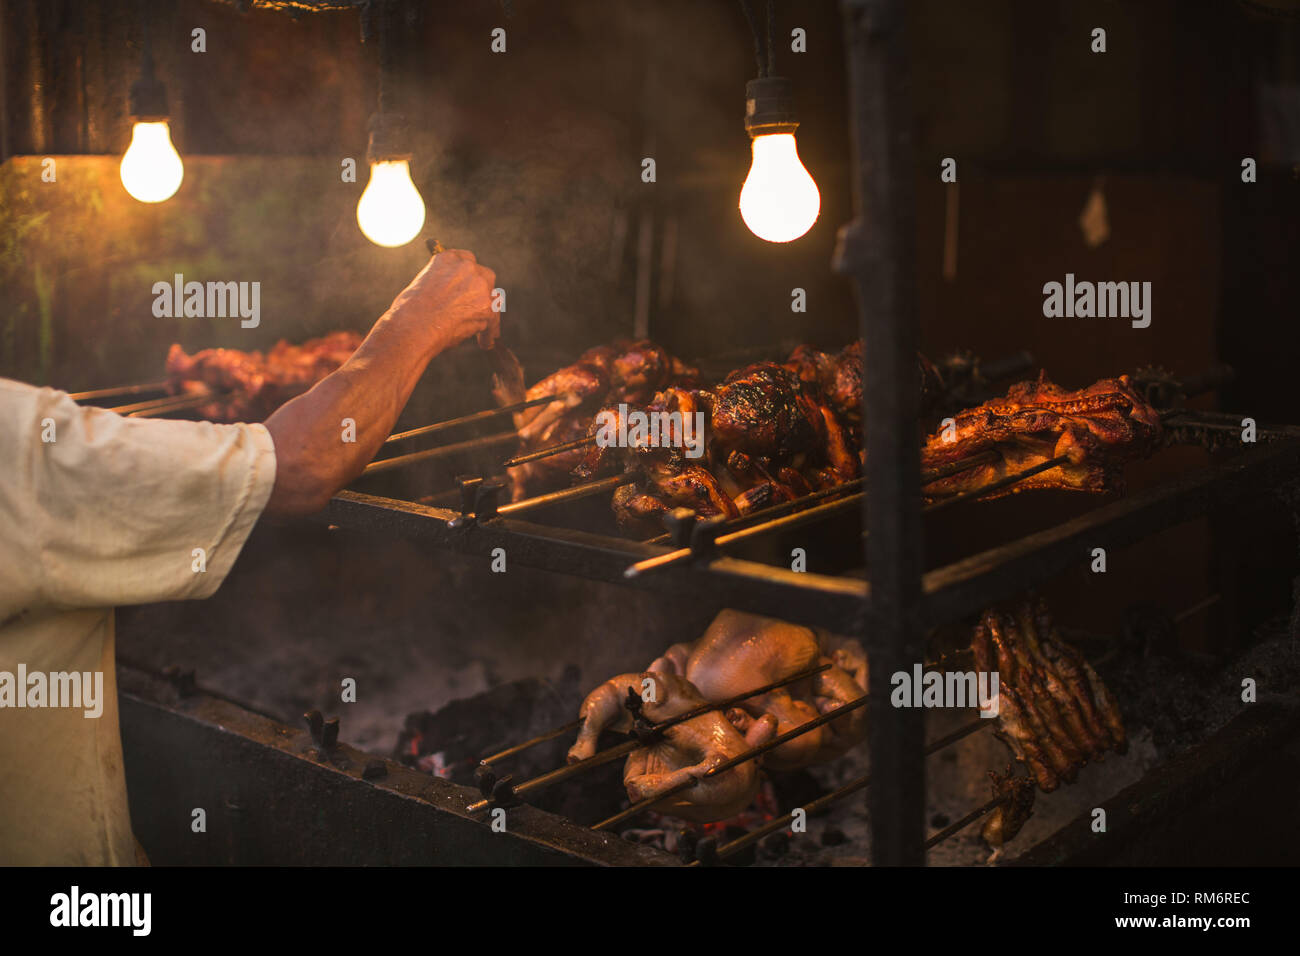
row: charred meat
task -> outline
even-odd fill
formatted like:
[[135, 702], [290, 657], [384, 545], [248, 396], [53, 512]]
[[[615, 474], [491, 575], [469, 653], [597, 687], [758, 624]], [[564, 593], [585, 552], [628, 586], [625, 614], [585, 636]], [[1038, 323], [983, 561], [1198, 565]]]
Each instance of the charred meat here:
[[198, 413], [203, 417], [216, 422], [261, 421], [286, 401], [304, 392], [345, 363], [361, 343], [361, 335], [348, 331], [337, 331], [295, 346], [282, 339], [267, 353], [229, 349], [206, 349], [189, 356], [178, 343], [171, 346], [166, 361], [168, 388], [173, 395], [213, 393], [212, 401], [198, 407]]
[[925, 486], [925, 494], [932, 500], [987, 486], [1001, 478], [1063, 455], [1069, 461], [990, 494], [990, 498], [1035, 488], [1056, 488], [1099, 493], [1122, 489], [1122, 464], [1152, 451], [1162, 434], [1159, 414], [1134, 390], [1128, 377], [1103, 379], [1079, 391], [1067, 391], [1050, 382], [1043, 372], [1037, 381], [1017, 384], [1003, 397], [957, 414], [951, 426], [939, 430], [926, 441], [922, 451], [922, 470], [934, 470], [991, 449], [1001, 454], [1001, 461], [978, 466]]
[[986, 819], [982, 829], [982, 835], [987, 844], [995, 849], [999, 848], [1016, 836], [1032, 814], [1035, 797], [1035, 786], [1032, 778], [1013, 774], [1012, 769], [1009, 765], [1003, 777], [991, 771], [988, 775], [992, 783], [993, 796], [1006, 798], [1004, 802], [992, 811]]
[[[631, 802], [651, 799], [693, 779], [694, 784], [655, 807], [660, 812], [695, 822], [709, 822], [729, 818], [744, 809], [755, 798], [760, 780], [757, 761], [745, 761], [721, 773], [704, 777], [724, 762], [770, 740], [777, 730], [774, 717], [751, 722], [743, 733], [718, 710], [710, 710], [666, 729], [660, 738], [630, 754], [624, 768], [624, 784]], [[580, 713], [581, 725], [577, 741], [568, 752], [570, 764], [594, 755], [600, 733], [606, 729], [630, 731], [633, 719], [628, 698], [638, 701], [642, 717], [653, 723], [665, 722], [707, 702], [685, 678], [653, 668], [645, 672], [620, 675], [601, 684], [584, 700]]]
[[1109, 748], [1121, 753], [1126, 749], [1126, 736], [1116, 700], [1080, 652], [1060, 639], [1043, 602], [1033, 604], [1026, 602], [1011, 615], [989, 610], [974, 630], [972, 646], [977, 671], [998, 671], [998, 726], [995, 733], [1027, 768], [1039, 787], [1048, 793], [1064, 782], [1073, 782], [1079, 770], [1090, 761], [1101, 760]]

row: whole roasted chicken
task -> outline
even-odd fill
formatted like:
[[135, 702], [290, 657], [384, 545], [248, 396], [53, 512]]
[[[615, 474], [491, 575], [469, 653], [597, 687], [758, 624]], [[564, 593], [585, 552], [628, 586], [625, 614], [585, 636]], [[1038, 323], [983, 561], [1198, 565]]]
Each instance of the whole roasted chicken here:
[[[768, 715], [775, 718], [780, 735], [865, 695], [868, 672], [865, 654], [857, 641], [845, 641], [833, 649], [828, 646], [832, 640], [806, 627], [726, 608], [718, 614], [703, 635], [695, 642], [675, 644], [650, 667], [683, 676], [707, 701], [722, 701], [824, 664], [832, 665], [829, 670], [739, 702], [734, 720], [741, 728]], [[866, 708], [859, 708], [847, 716], [792, 739], [766, 755], [765, 764], [776, 769], [794, 769], [821, 763], [841, 755], [866, 736]]]
[[[644, 672], [621, 674], [602, 683], [587, 696], [580, 709], [580, 730], [567, 758], [572, 763], [595, 755], [600, 734], [607, 729], [630, 731], [633, 725], [628, 693], [642, 700], [641, 715], [655, 724], [705, 704], [716, 704], [826, 663], [828, 670], [721, 710], [713, 709], [665, 730], [661, 739], [632, 753], [625, 767], [624, 782], [632, 801], [651, 797], [803, 724], [864, 696], [868, 664], [857, 641], [839, 641], [787, 622], [725, 609], [697, 641], [673, 645]], [[724, 819], [742, 810], [755, 795], [760, 767], [792, 770], [841, 756], [865, 736], [865, 707], [799, 736], [773, 750], [701, 782], [666, 801], [659, 811], [697, 822]]]
[[[695, 822], [710, 822], [736, 815], [753, 800], [759, 786], [759, 768], [756, 761], [748, 761], [705, 779], [705, 775], [724, 762], [770, 740], [776, 733], [777, 719], [770, 717], [748, 722], [743, 733], [718, 710], [710, 710], [666, 729], [659, 739], [631, 753], [625, 765], [623, 781], [631, 802], [651, 799], [689, 781], [696, 781], [690, 788], [670, 796], [655, 810]], [[594, 755], [599, 734], [604, 728], [631, 730], [632, 716], [627, 704], [630, 693], [641, 700], [641, 714], [652, 723], [665, 722], [707, 702], [690, 683], [673, 674], [653, 669], [645, 672], [622, 674], [601, 684], [582, 702], [580, 735], [568, 754], [570, 764]]]

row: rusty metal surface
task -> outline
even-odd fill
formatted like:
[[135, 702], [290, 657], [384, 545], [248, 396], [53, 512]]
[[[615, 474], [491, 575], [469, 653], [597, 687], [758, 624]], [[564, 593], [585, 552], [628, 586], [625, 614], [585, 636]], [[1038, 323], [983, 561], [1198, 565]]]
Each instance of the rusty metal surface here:
[[[194, 687], [161, 680], [129, 667], [119, 667], [120, 716], [133, 829], [155, 865], [229, 864], [234, 865], [678, 865], [673, 856], [602, 834], [528, 806], [508, 810], [505, 832], [493, 832], [488, 823], [464, 812], [478, 792], [339, 744], [324, 753], [306, 729], [292, 728]], [[192, 831], [193, 810], [205, 810], [207, 832]]]

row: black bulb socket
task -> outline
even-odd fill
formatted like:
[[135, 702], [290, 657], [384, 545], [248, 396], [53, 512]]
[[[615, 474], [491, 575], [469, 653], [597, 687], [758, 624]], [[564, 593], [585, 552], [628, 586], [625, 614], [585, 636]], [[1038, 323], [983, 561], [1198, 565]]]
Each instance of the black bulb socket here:
[[366, 157], [370, 163], [409, 160], [411, 156], [409, 127], [403, 114], [384, 112], [372, 114], [369, 125], [369, 143]]
[[799, 125], [797, 114], [795, 110], [792, 81], [784, 77], [762, 77], [748, 81], [746, 88], [745, 128], [751, 137], [786, 133], [793, 134]]
[[134, 83], [130, 89], [129, 104], [130, 113], [136, 122], [153, 122], [166, 121], [169, 117], [168, 105], [165, 85], [154, 76], [151, 69]]

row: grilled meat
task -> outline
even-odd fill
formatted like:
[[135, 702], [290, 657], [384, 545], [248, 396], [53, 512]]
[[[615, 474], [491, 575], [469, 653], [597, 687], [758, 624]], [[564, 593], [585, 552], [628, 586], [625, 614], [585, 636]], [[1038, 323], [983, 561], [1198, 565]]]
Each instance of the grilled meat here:
[[1056, 488], [1094, 492], [1122, 490], [1122, 463], [1148, 453], [1156, 445], [1162, 430], [1158, 413], [1133, 389], [1127, 376], [1099, 381], [1081, 391], [1066, 391], [1051, 383], [1043, 372], [1038, 380], [1012, 386], [1006, 396], [957, 414], [952, 427], [939, 430], [927, 440], [921, 454], [923, 470], [932, 470], [994, 448], [1003, 456], [997, 463], [978, 466], [926, 486], [925, 493], [932, 500], [986, 486], [1003, 477], [1060, 456], [1068, 456], [1068, 462], [988, 495], [993, 498], [1031, 488]]
[[1061, 780], [1053, 768], [1053, 762], [1043, 748], [1041, 730], [1035, 730], [1028, 721], [1020, 695], [1010, 686], [1000, 682], [998, 697], [998, 727], [994, 731], [994, 735], [1006, 743], [1018, 760], [1025, 764], [1043, 792], [1051, 792], [1059, 787]]
[[282, 339], [267, 353], [229, 349], [206, 349], [189, 356], [178, 343], [171, 346], [166, 361], [168, 389], [171, 394], [195, 394], [209, 391], [214, 393], [212, 401], [197, 408], [200, 416], [218, 422], [261, 421], [286, 401], [302, 393], [346, 362], [362, 341], [361, 335], [348, 331], [336, 331], [294, 346]]
[[[661, 739], [631, 753], [624, 767], [624, 783], [631, 802], [652, 798], [694, 778], [699, 782], [656, 807], [660, 812], [696, 822], [709, 822], [734, 816], [754, 799], [760, 781], [757, 761], [747, 761], [704, 781], [699, 778], [722, 763], [768, 741], [775, 735], [776, 721], [770, 717], [751, 722], [743, 734], [721, 713], [713, 709], [667, 729]], [[631, 730], [633, 717], [627, 703], [630, 695], [640, 701], [641, 714], [655, 724], [681, 715], [706, 702], [696, 689], [683, 678], [651, 668], [645, 672], [620, 675], [601, 684], [584, 700], [580, 713], [582, 723], [576, 743], [568, 750], [570, 764], [594, 755], [600, 733], [606, 729]]]
[[[674, 645], [651, 667], [680, 675], [693, 684], [707, 701], [721, 701], [792, 676], [820, 664], [832, 664], [827, 671], [740, 702], [737, 707], [755, 721], [768, 714], [776, 718], [779, 735], [861, 697], [866, 691], [867, 661], [859, 643], [850, 640], [833, 649], [830, 640], [808, 628], [775, 619], [728, 609], [719, 613], [702, 636], [694, 642]], [[845, 717], [803, 734], [766, 755], [766, 764], [779, 769], [797, 769], [838, 757], [866, 736], [866, 708], [860, 708]], [[748, 726], [742, 717], [740, 727]]]
[[[791, 354], [784, 365], [848, 425], [860, 428], [863, 404], [863, 342], [855, 339], [835, 356], [809, 345], [799, 345]], [[928, 417], [940, 408], [946, 397], [945, 383], [939, 369], [923, 355], [917, 353], [917, 365], [920, 406], [923, 417]]]
[[997, 736], [1006, 742], [1046, 792], [1062, 782], [1073, 782], [1078, 770], [1092, 760], [1101, 760], [1107, 748], [1125, 752], [1125, 733], [1115, 698], [1080, 653], [1060, 639], [1042, 601], [1035, 605], [1023, 603], [1012, 616], [988, 610], [973, 633], [972, 648], [977, 670], [988, 671], [995, 662], [999, 675], [999, 707]]
[[982, 828], [982, 835], [987, 844], [996, 849], [1004, 845], [1016, 836], [1031, 815], [1035, 797], [1035, 788], [1033, 778], [1013, 774], [1012, 768], [1008, 766], [1004, 777], [990, 771], [988, 775], [992, 783], [993, 796], [1007, 797], [1008, 801], [991, 811]]
[[[600, 734], [607, 729], [630, 731], [633, 726], [632, 701], [648, 722], [659, 723], [705, 704], [714, 705], [823, 664], [831, 665], [827, 670], [766, 693], [744, 699], [724, 713], [716, 709], [664, 730], [664, 739], [632, 753], [625, 767], [624, 781], [632, 801], [652, 797], [723, 762], [864, 696], [867, 680], [867, 660], [858, 641], [837, 639], [787, 622], [724, 609], [697, 641], [675, 644], [643, 672], [618, 675], [595, 688], [582, 703], [578, 737], [566, 756], [571, 764], [596, 754]], [[839, 757], [865, 736], [865, 708], [860, 708], [681, 793], [657, 809], [695, 822], [723, 819], [740, 811], [753, 799], [760, 767], [800, 768]]]
[[[617, 489], [613, 499], [614, 511], [624, 532], [646, 535], [662, 531], [662, 516], [675, 507], [688, 507], [702, 517], [733, 517], [849, 480], [858, 474], [858, 458], [844, 427], [827, 407], [817, 405], [789, 371], [771, 363], [762, 363], [734, 372], [722, 385], [708, 391], [671, 387], [658, 392], [647, 405], [607, 404], [593, 417], [587, 433], [594, 438], [607, 423], [625, 431], [619, 417], [643, 412], [648, 421], [662, 421], [665, 432], [643, 436], [628, 426], [629, 447], [591, 445], [572, 474], [576, 480], [587, 481], [623, 470], [638, 474], [637, 484]], [[687, 428], [696, 448], [707, 447], [707, 458], [690, 458], [686, 453]], [[694, 434], [698, 414], [705, 423], [705, 435]]]
[[1049, 752], [1053, 759], [1055, 768], [1065, 781], [1073, 782], [1078, 768], [1086, 763], [1086, 754], [1080, 750], [1067, 729], [1055, 699], [1048, 691], [1042, 674], [1027, 652], [1015, 621], [1011, 617], [987, 612], [985, 622], [997, 646], [1006, 646], [1015, 661], [1015, 674], [1011, 680], [1025, 692], [1025, 702], [1033, 717], [1040, 721], [1053, 745]]
[[1038, 622], [1030, 602], [1023, 602], [1017, 611], [1019, 634], [1023, 641], [1022, 646], [1035, 662], [1037, 672], [1067, 727], [1069, 735], [1083, 753], [1094, 759], [1100, 759], [1109, 742], [1095, 735], [1089, 725], [1083, 703], [1072, 690], [1066, 677], [1044, 653], [1038, 633]]
[[701, 394], [710, 413], [711, 449], [717, 454], [735, 450], [749, 455], [784, 461], [817, 448], [825, 441], [824, 418], [792, 372], [774, 363], [760, 363], [732, 372], [721, 386]]
[[612, 505], [620, 527], [624, 532], [644, 536], [653, 536], [663, 530], [663, 517], [675, 508], [689, 508], [702, 517], [734, 518], [739, 514], [733, 501], [720, 487], [714, 475], [702, 465], [685, 465], [678, 469], [665, 468], [649, 473], [641, 484], [628, 484], [615, 489]]
[[718, 711], [710, 711], [667, 729], [662, 740], [632, 752], [625, 765], [624, 783], [630, 800], [634, 802], [655, 797], [689, 780], [698, 781], [691, 787], [654, 806], [659, 812], [699, 823], [728, 819], [745, 809], [754, 800], [760, 781], [760, 769], [755, 760], [745, 761], [712, 778], [702, 779], [704, 775], [726, 761], [771, 740], [775, 733], [775, 719], [767, 717], [754, 721], [743, 734]]
[[[555, 396], [557, 400], [517, 412], [513, 421], [521, 439], [520, 453], [544, 448], [586, 436], [596, 410], [603, 404], [643, 403], [660, 390], [675, 384], [695, 386], [699, 370], [685, 364], [657, 344], [647, 341], [621, 341], [588, 349], [575, 362], [548, 375], [525, 390], [523, 370], [513, 356], [506, 353], [506, 368], [494, 377], [493, 394], [501, 405]], [[583, 461], [584, 450], [577, 450], [523, 465], [511, 470], [514, 500], [519, 500], [545, 486], [560, 483]]]
[[807, 344], [796, 347], [783, 366], [798, 378], [808, 391], [822, 399], [838, 414], [850, 422], [860, 422], [862, 405], [862, 340], [855, 340], [834, 356]]

